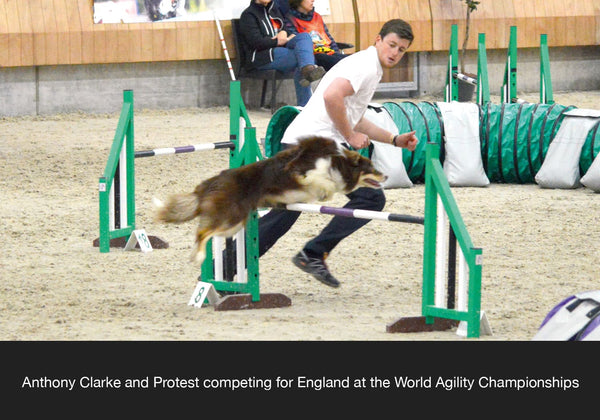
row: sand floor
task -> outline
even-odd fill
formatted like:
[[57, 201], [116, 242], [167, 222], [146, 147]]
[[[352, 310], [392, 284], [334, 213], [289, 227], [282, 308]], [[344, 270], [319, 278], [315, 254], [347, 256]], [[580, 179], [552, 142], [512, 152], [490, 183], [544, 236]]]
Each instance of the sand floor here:
[[[295, 226], [260, 261], [261, 291], [283, 293], [292, 299], [292, 306], [278, 309], [218, 312], [209, 306], [198, 308], [187, 306], [200, 270], [188, 262], [195, 224], [163, 225], [153, 222], [151, 197], [192, 190], [197, 183], [227, 167], [226, 151], [193, 153], [136, 160], [136, 226], [169, 242], [170, 247], [147, 253], [117, 249], [102, 254], [91, 242], [98, 237], [98, 179], [104, 168], [117, 124], [119, 110], [109, 115], [74, 114], [0, 119], [0, 177], [1, 201], [0, 281], [1, 340], [464, 340], [453, 331], [403, 334], [386, 334], [386, 325], [401, 316], [420, 315], [423, 243], [421, 226], [373, 221], [339, 245], [327, 260], [332, 271], [342, 282], [340, 289], [327, 288], [293, 266], [289, 259], [328, 222], [330, 216], [303, 214]], [[598, 269], [600, 262], [600, 196], [588, 189], [550, 190], [538, 186], [493, 184], [485, 188], [458, 188], [452, 189], [474, 244], [483, 248], [482, 306], [494, 332], [481, 340], [530, 340], [549, 310], [564, 298], [578, 292], [600, 288]], [[229, 125], [228, 108], [165, 110], [140, 110], [135, 113], [136, 150], [228, 140]], [[386, 212], [423, 214], [424, 185], [416, 185], [413, 189], [388, 189]], [[600, 109], [600, 92], [555, 93], [556, 103], [584, 108]], [[268, 111], [252, 109], [248, 112], [259, 137], [264, 137], [271, 115]], [[344, 197], [337, 197], [330, 205], [344, 205]]]

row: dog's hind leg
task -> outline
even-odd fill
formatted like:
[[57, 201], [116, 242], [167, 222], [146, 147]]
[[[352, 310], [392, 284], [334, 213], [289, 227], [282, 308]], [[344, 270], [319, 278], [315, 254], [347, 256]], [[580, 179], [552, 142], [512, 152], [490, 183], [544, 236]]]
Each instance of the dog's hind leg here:
[[196, 236], [196, 241], [190, 258], [191, 262], [198, 265], [202, 264], [206, 256], [206, 246], [211, 237], [215, 235], [214, 230], [206, 228], [198, 228]]
[[197, 231], [195, 245], [191, 257], [191, 262], [201, 265], [206, 256], [206, 247], [209, 240], [214, 236], [232, 237], [236, 233], [244, 226], [246, 221], [244, 221], [233, 226], [220, 226], [219, 228], [209, 227], [199, 227]]

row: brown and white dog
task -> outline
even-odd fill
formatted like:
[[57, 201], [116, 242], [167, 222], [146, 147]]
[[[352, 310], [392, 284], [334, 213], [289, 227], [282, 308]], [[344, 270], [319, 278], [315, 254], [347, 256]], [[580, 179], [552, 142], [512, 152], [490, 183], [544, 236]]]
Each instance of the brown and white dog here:
[[287, 204], [330, 200], [335, 193], [347, 194], [360, 187], [380, 188], [386, 177], [375, 169], [370, 160], [353, 151], [348, 150], [340, 146], [333, 140], [320, 137], [312, 137], [300, 141], [298, 145], [280, 152], [271, 158], [255, 162], [238, 168], [228, 169], [198, 185], [193, 192], [173, 195], [164, 203], [155, 198], [154, 203], [157, 208], [156, 219], [168, 223], [181, 223], [199, 217], [200, 221], [197, 231], [195, 246], [191, 257], [191, 261], [201, 265], [205, 257], [205, 248], [209, 239], [216, 235], [227, 237], [232, 236], [245, 225], [251, 211], [261, 207], [273, 207]]

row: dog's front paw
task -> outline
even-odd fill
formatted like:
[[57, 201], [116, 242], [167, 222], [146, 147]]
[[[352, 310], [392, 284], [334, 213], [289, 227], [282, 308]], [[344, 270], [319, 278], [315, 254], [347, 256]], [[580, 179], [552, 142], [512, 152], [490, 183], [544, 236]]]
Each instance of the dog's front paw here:
[[326, 201], [330, 200], [333, 196], [333, 192], [323, 188], [324, 189], [319, 189], [317, 192], [317, 200], [320, 201]]

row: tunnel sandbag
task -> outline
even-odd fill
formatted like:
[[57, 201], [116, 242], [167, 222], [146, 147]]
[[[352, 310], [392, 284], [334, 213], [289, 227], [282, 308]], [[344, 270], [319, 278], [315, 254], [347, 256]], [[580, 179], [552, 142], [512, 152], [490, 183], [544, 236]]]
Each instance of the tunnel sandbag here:
[[[383, 187], [388, 189], [399, 188], [411, 188], [413, 184], [409, 177], [404, 166], [403, 159], [403, 149], [394, 146], [388, 143], [384, 143], [376, 141], [372, 141], [371, 153], [370, 157], [373, 163], [374, 167], [387, 176], [387, 180], [382, 183]], [[383, 105], [375, 103], [370, 103], [364, 115], [366, 119], [393, 134], [399, 134], [398, 129], [390, 113]]]
[[450, 186], [465, 186], [480, 187], [489, 185], [489, 181], [483, 169], [481, 157], [480, 134], [480, 113], [478, 104], [464, 102], [441, 102], [436, 105], [440, 110], [444, 123], [446, 156], [442, 166]]
[[[386, 110], [388, 111], [397, 127], [399, 133], [409, 132], [413, 130], [413, 125], [412, 120], [409, 114], [398, 103], [394, 102], [385, 102], [383, 105]], [[403, 149], [403, 162], [408, 175], [408, 173], [410, 168], [412, 168], [412, 163], [414, 159], [413, 153]]]
[[580, 181], [582, 185], [586, 187], [591, 189], [596, 192], [600, 192], [600, 154], [598, 154]]
[[562, 124], [555, 137], [549, 146], [547, 154], [542, 166], [536, 175], [535, 180], [538, 185], [543, 188], [556, 188], [561, 189], [578, 188], [580, 185], [580, 170], [579, 166], [581, 151], [591, 128], [597, 123], [598, 118], [571, 114], [566, 116]]

